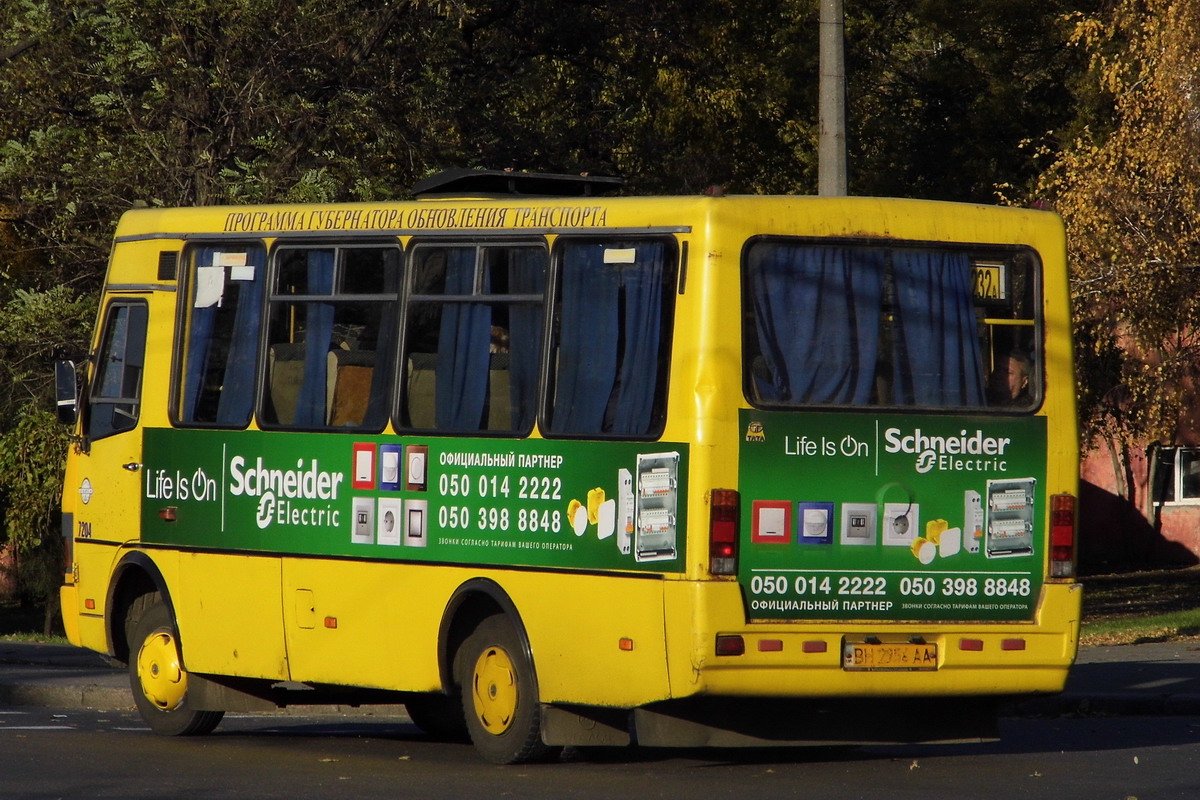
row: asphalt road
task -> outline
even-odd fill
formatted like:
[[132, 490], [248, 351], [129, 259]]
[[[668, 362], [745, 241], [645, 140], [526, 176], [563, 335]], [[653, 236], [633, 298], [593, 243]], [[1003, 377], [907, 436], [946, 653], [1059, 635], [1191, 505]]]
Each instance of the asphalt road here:
[[522, 797], [639, 800], [643, 798], [818, 798], [900, 800], [1051, 798], [1058, 800], [1151, 800], [1200, 797], [1200, 717], [1071, 717], [1004, 720], [1001, 742], [980, 745], [685, 751], [642, 749], [568, 750], [557, 763], [500, 768], [480, 762], [469, 746], [435, 741], [423, 736], [401, 718], [228, 716], [215, 734], [190, 740], [154, 737], [131, 712], [26, 708], [0, 710], [0, 796], [22, 800], [53, 798], [185, 798], [189, 800], [265, 798], [416, 798], [445, 799]]
[[1010, 708], [1002, 722], [1000, 742], [978, 745], [787, 749], [753, 751], [620, 749], [568, 750], [556, 764], [504, 768], [487, 765], [466, 745], [434, 741], [418, 733], [398, 706], [345, 712], [329, 708], [269, 715], [228, 715], [214, 734], [189, 740], [153, 736], [132, 710], [126, 675], [96, 655], [76, 648], [0, 642], [0, 798], [22, 800], [61, 798], [422, 798], [525, 797], [639, 800], [643, 798], [865, 798], [1007, 800], [1026, 798], [1141, 800], [1200, 797], [1200, 640], [1130, 646], [1083, 648], [1063, 696], [1025, 701]]

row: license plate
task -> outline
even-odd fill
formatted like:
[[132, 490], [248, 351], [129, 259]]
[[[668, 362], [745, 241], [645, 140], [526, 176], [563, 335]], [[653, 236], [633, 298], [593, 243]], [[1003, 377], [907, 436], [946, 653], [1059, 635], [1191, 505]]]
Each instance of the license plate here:
[[880, 671], [892, 670], [905, 671], [936, 670], [938, 665], [937, 645], [930, 643], [885, 643], [843, 642], [843, 670]]

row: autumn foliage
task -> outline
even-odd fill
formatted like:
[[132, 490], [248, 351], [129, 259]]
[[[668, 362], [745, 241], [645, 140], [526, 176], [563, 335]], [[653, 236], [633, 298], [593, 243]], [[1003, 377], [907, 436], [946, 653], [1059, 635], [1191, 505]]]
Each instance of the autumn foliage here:
[[1040, 185], [1068, 225], [1077, 331], [1081, 405], [1086, 432], [1126, 442], [1147, 439], [1194, 445], [1200, 430], [1190, 409], [1199, 399], [1195, 390], [1200, 372], [1200, 79], [1195, 63], [1200, 43], [1200, 5], [1190, 0], [1122, 0], [1109, 15], [1077, 18], [1072, 42], [1091, 53], [1091, 75], [1113, 113], [1067, 147]]

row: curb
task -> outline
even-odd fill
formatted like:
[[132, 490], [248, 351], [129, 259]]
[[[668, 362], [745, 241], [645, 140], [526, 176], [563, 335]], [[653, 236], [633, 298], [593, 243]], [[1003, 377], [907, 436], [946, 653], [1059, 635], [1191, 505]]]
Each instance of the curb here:
[[[100, 670], [47, 670], [33, 665], [16, 670], [10, 669], [0, 674], [0, 706], [132, 711], [136, 709], [125, 671], [116, 669]], [[271, 710], [249, 713], [286, 716], [334, 716], [371, 717], [408, 722], [410, 718], [403, 704], [372, 704], [356, 706], [313, 704], [297, 704]]]
[[48, 676], [42, 671], [36, 677], [31, 674], [27, 680], [20, 675], [10, 675], [0, 682], [0, 705], [101, 709], [134, 709], [131, 691], [126, 687], [112, 686], [112, 678], [102, 682], [97, 682], [94, 675], [75, 675], [52, 674]]

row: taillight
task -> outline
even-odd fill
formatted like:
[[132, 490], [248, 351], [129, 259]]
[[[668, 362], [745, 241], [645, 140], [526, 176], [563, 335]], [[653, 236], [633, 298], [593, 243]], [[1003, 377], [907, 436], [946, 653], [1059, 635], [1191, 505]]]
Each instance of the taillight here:
[[1076, 500], [1074, 496], [1069, 494], [1056, 494], [1051, 497], [1050, 510], [1050, 576], [1056, 578], [1069, 578], [1075, 575], [1075, 510]]
[[710, 496], [710, 566], [709, 570], [712, 575], [732, 575], [736, 573], [738, 528], [739, 495], [736, 490], [713, 489]]

